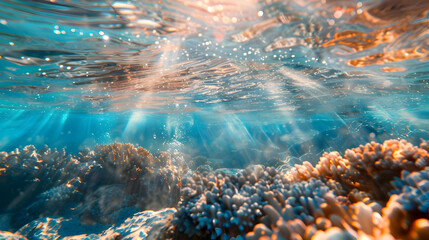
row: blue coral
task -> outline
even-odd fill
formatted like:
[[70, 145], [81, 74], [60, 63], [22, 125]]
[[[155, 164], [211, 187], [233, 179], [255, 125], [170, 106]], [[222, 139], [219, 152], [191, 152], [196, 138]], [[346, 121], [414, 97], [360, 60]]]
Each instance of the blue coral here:
[[429, 167], [426, 167], [424, 170], [416, 172], [411, 173], [405, 170], [402, 173], [402, 178], [396, 178], [392, 183], [396, 188], [391, 194], [399, 194], [398, 202], [402, 204], [404, 209], [408, 211], [412, 211], [417, 210], [423, 213], [429, 213]]
[[220, 172], [203, 173], [184, 180], [184, 186], [182, 190], [183, 200], [179, 205], [174, 223], [177, 227], [178, 232], [189, 238], [196, 237], [208, 237], [213, 239], [222, 238], [235, 238], [244, 237], [246, 233], [253, 229], [258, 222], [269, 221], [264, 219], [264, 206], [271, 206], [287, 220], [297, 219], [309, 224], [314, 222], [314, 216], [322, 211], [320, 206], [324, 201], [323, 196], [331, 190], [320, 180], [312, 179], [307, 182], [301, 182], [289, 183], [283, 174], [279, 173], [276, 169], [270, 167], [264, 168], [256, 164], [237, 174], [227, 174]]

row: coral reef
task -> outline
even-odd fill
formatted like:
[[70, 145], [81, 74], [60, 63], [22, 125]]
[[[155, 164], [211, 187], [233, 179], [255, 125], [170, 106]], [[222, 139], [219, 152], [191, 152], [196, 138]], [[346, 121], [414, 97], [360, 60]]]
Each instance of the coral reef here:
[[297, 182], [289, 185], [285, 176], [278, 173], [276, 169], [269, 167], [265, 169], [259, 165], [255, 165], [235, 175], [218, 172], [205, 172], [199, 175], [194, 174], [192, 178], [184, 179], [182, 193], [183, 199], [178, 209], [177, 219], [172, 223], [179, 225], [178, 230], [190, 238], [194, 237], [199, 238], [205, 237], [218, 238], [244, 237], [246, 233], [253, 229], [256, 222], [263, 222], [274, 221], [270, 217], [262, 219], [266, 212], [279, 212], [289, 220], [298, 219], [307, 222], [315, 221], [312, 216], [321, 211], [320, 206], [324, 201], [322, 197], [331, 189], [319, 180], [312, 179], [308, 182]]
[[183, 179], [182, 200], [179, 204], [178, 211], [170, 225], [166, 227], [164, 238], [169, 239], [377, 239], [429, 239], [429, 216], [428, 179], [429, 165], [428, 142], [423, 142], [418, 148], [403, 140], [387, 140], [382, 145], [374, 142], [346, 151], [343, 158], [338, 152], [324, 153], [314, 168], [308, 161], [284, 173], [279, 172], [274, 168], [257, 165], [235, 174], [228, 174], [221, 172], [206, 172]]
[[378, 200], [387, 200], [389, 191], [393, 189], [390, 183], [394, 178], [400, 176], [401, 172], [405, 170], [410, 172], [423, 170], [429, 163], [429, 155], [425, 147], [428, 142], [423, 142], [420, 148], [409, 143], [404, 140], [386, 140], [383, 144], [372, 142], [357, 148], [346, 150], [344, 158], [337, 152], [324, 153], [314, 168], [309, 162], [305, 162], [301, 165], [295, 165], [295, 168], [290, 171], [288, 179], [291, 181], [303, 180], [307, 180], [312, 177], [324, 179], [331, 179], [341, 184], [344, 189], [348, 192], [355, 188], [362, 191], [373, 194], [373, 197]]
[[[1, 200], [7, 202], [6, 212], [13, 209], [19, 213], [14, 218], [15, 223], [24, 212], [27, 218], [35, 218], [36, 214], [52, 214], [71, 218], [41, 218], [27, 224], [14, 234], [0, 231], [0, 237], [9, 237], [13, 239], [65, 237], [65, 225], [75, 226], [84, 223], [107, 223], [113, 219], [119, 224], [105, 230], [71, 237], [78, 239], [246, 239], [422, 239], [429, 239], [429, 142], [423, 141], [418, 148], [403, 140], [389, 140], [381, 144], [372, 142], [346, 151], [343, 157], [337, 152], [325, 153], [315, 166], [306, 161], [286, 171], [260, 165], [252, 165], [243, 170], [221, 169], [214, 171], [201, 165], [194, 173], [179, 164], [172, 164], [174, 157], [166, 153], [152, 154], [142, 148], [127, 144], [99, 145], [93, 151], [83, 150], [79, 156], [67, 156], [64, 151], [51, 151], [46, 148], [38, 152], [31, 146], [9, 153], [0, 153], [0, 188], [8, 191], [8, 197]], [[135, 213], [143, 209], [158, 209], [174, 205], [177, 210], [171, 209], [157, 213], [150, 211]], [[14, 179], [23, 186], [20, 190], [14, 190], [12, 184]], [[26, 194], [29, 194], [37, 200], [32, 203]], [[38, 180], [46, 185], [38, 186]]]
[[84, 150], [77, 156], [66, 155], [64, 150], [58, 151], [45, 147], [38, 152], [34, 146], [27, 146], [20, 151], [19, 149], [10, 153], [0, 152], [0, 187], [4, 197], [0, 199], [0, 211], [11, 215], [12, 228], [17, 228], [39, 217], [50, 216], [79, 217], [81, 221], [87, 224], [110, 224], [114, 223], [132, 209], [136, 211], [149, 209], [153, 210], [176, 205], [180, 198], [181, 178], [180, 170], [171, 164], [171, 159], [168, 154], [164, 153], [153, 155], [141, 147], [136, 147], [130, 144], [123, 144], [116, 143], [109, 145], [99, 145], [92, 151]]

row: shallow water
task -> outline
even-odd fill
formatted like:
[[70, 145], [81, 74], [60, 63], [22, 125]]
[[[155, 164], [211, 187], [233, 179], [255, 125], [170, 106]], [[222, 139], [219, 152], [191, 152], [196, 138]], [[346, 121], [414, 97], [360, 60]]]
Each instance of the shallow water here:
[[315, 164], [323, 152], [336, 151], [343, 153], [347, 149], [372, 141], [381, 142], [388, 139], [404, 139], [417, 146], [421, 138], [429, 140], [429, 82], [428, 1], [340, 1], [320, 0], [293, 1], [247, 0], [234, 2], [221, 0], [187, 1], [61, 1], [1, 0], [0, 6], [0, 150], [9, 152], [30, 144], [41, 150], [46, 145], [76, 155], [84, 149], [94, 149], [97, 144], [130, 143], [156, 153], [164, 151], [177, 156], [176, 162], [195, 162], [203, 158], [214, 168], [243, 168], [251, 164], [265, 164], [271, 162], [293, 165], [308, 161]]
[[373, 140], [410, 137], [413, 142], [420, 137], [427, 138], [428, 121], [427, 43], [427, 3], [422, 1], [404, 6], [398, 1], [380, 3], [368, 1], [361, 2], [347, 1], [319, 2], [248, 1], [237, 3], [217, 1], [109, 1], [105, 2], [83, 1], [2, 1], [0, 52], [1, 130], [0, 147], [7, 151], [29, 144], [65, 148], [72, 152], [97, 144], [117, 141], [134, 143], [155, 151], [178, 151], [220, 159], [238, 158], [245, 163], [251, 162], [244, 152], [253, 151], [261, 158], [283, 158], [289, 155], [299, 157], [307, 153], [318, 154], [331, 148], [341, 150]]

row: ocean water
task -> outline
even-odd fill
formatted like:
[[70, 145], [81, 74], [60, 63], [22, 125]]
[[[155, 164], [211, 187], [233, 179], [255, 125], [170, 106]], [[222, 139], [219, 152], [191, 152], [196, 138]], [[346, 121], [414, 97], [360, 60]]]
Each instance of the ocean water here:
[[[135, 189], [125, 193], [114, 187], [119, 182], [82, 177], [81, 173], [92, 169], [78, 164], [71, 170], [61, 165], [69, 156], [82, 162], [87, 153], [104, 144], [127, 143], [143, 147], [163, 162], [159, 154], [169, 155], [168, 163], [181, 169], [176, 175], [168, 175], [168, 181], [182, 180], [200, 168], [233, 172], [257, 164], [285, 170], [307, 161], [315, 165], [324, 152], [339, 151], [343, 156], [345, 151], [373, 141], [381, 143], [389, 139], [403, 139], [416, 146], [429, 138], [429, 80], [428, 1], [314, 0], [297, 1], [246, 0], [240, 1], [210, 0], [139, 0], [117, 1], [57, 0], [45, 1], [23, 0], [0, 0], [0, 151], [4, 151], [0, 169], [0, 184], [7, 196], [0, 203], [0, 231], [15, 232], [32, 239], [83, 235], [90, 240], [116, 232], [135, 239], [151, 236], [148, 229], [139, 234], [130, 225], [137, 224], [140, 229], [155, 228], [157, 219], [172, 213], [176, 205], [171, 203], [160, 206], [132, 200], [131, 195], [142, 198]], [[122, 198], [134, 204], [119, 204], [112, 221], [101, 221], [105, 215], [85, 218], [85, 211], [72, 212], [105, 198]], [[40, 162], [59, 165], [43, 174], [35, 174], [28, 170], [26, 160], [48, 147], [54, 152], [58, 151], [62, 157], [34, 157]], [[68, 191], [60, 189], [65, 183], [70, 184], [74, 173], [83, 184], [104, 186], [78, 191], [86, 201], [65, 199]], [[20, 167], [14, 166], [6, 156], [15, 155], [25, 160]], [[34, 226], [47, 225], [43, 234], [31, 232]], [[124, 173], [116, 170], [105, 174], [122, 179]], [[19, 155], [27, 145], [33, 145], [26, 157]], [[98, 162], [97, 150], [88, 159]], [[100, 148], [100, 153], [120, 150]], [[160, 187], [155, 177], [154, 192]], [[159, 214], [141, 211], [160, 210]], [[63, 168], [58, 176], [51, 173]], [[52, 201], [54, 195], [63, 200]]]

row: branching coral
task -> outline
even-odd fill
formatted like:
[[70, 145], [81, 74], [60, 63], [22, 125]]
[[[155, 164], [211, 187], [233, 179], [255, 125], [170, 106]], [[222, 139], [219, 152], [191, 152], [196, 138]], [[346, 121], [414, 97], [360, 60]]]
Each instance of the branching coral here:
[[403, 140], [389, 140], [381, 144], [371, 143], [346, 151], [344, 158], [337, 152], [325, 153], [315, 167], [306, 161], [284, 174], [271, 167], [254, 166], [236, 174], [227, 174], [219, 172], [204, 173], [184, 180], [183, 199], [179, 204], [178, 211], [164, 238], [180, 238], [197, 239], [201, 238], [220, 239], [374, 239], [427, 239], [429, 235], [428, 206], [428, 162], [427, 142], [423, 142], [420, 148], [412, 145]]
[[[184, 180], [182, 192], [183, 198], [173, 224], [177, 224], [177, 229], [175, 233], [175, 238], [202, 238], [206, 237], [215, 238], [244, 238], [246, 233], [253, 229], [257, 223], [275, 224], [280, 217], [286, 220], [305, 222], [309, 224], [314, 222], [314, 217], [322, 213], [321, 205], [324, 201], [323, 196], [330, 191], [329, 187], [319, 180], [312, 179], [307, 182], [297, 182], [289, 184], [286, 178], [275, 169], [270, 167], [264, 168], [256, 164], [237, 174], [228, 174], [221, 172], [206, 172]], [[257, 229], [261, 230], [262, 225], [258, 225]]]
[[429, 165], [429, 154], [424, 148], [428, 142], [423, 142], [420, 148], [412, 145], [404, 140], [399, 141], [394, 139], [385, 141], [383, 144], [373, 142], [346, 151], [343, 159], [338, 152], [324, 153], [318, 164], [314, 167], [308, 162], [304, 162], [303, 165], [296, 165], [288, 174], [289, 181], [303, 180], [307, 180], [312, 177], [326, 179], [331, 179], [341, 184], [346, 191], [350, 191], [355, 188], [372, 194], [375, 199], [383, 201], [387, 201], [388, 197], [387, 193], [393, 188], [390, 183], [395, 177], [399, 177], [402, 170], [411, 171], [409, 172], [422, 170]]

